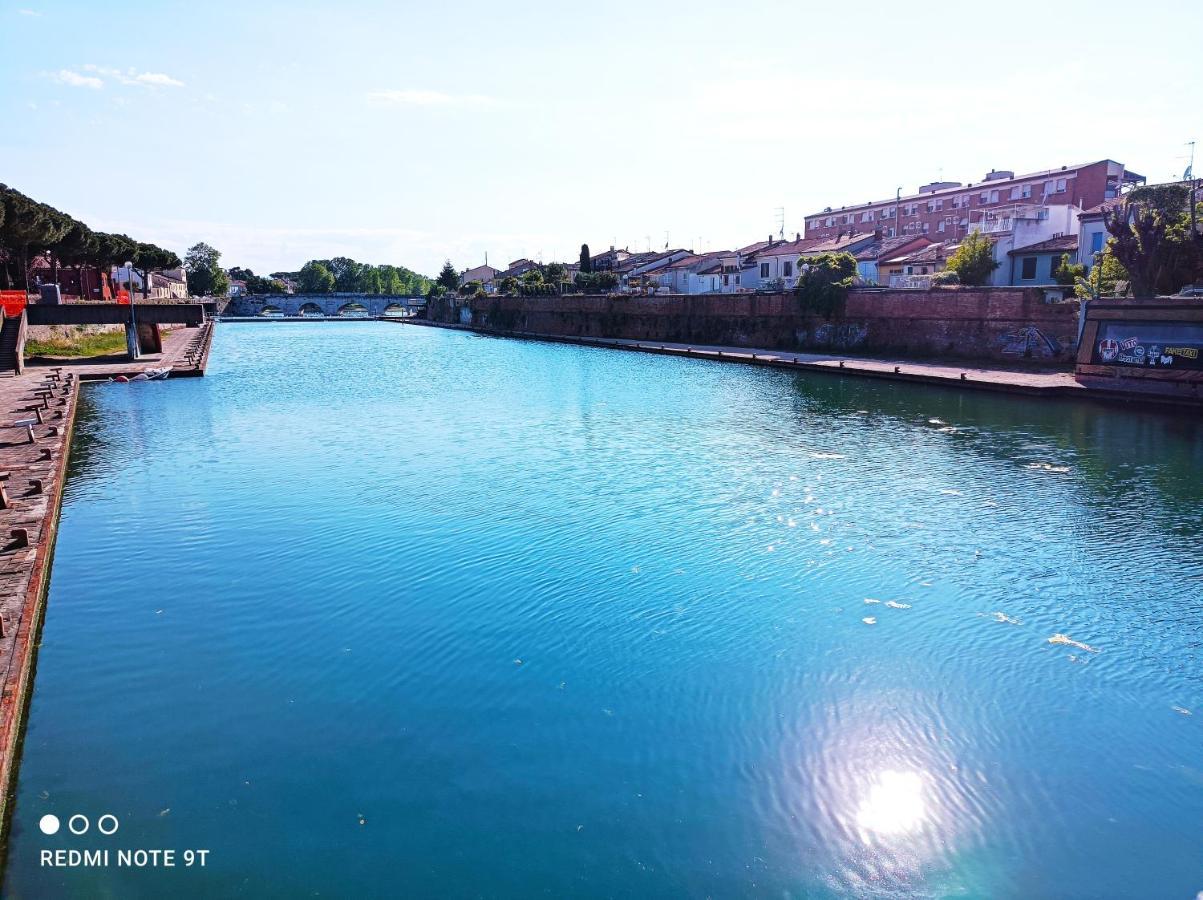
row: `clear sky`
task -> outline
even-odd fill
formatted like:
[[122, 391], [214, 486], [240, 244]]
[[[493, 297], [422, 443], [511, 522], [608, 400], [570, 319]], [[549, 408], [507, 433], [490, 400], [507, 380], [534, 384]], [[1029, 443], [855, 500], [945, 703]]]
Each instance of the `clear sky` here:
[[298, 269], [308, 258], [341, 255], [434, 273], [447, 256], [459, 267], [531, 258], [575, 258], [580, 246], [676, 246], [716, 249], [744, 245], [776, 231], [783, 206], [786, 232], [800, 231], [803, 213], [888, 197], [932, 180], [978, 181], [991, 167], [1027, 171], [1110, 157], [1157, 181], [1182, 177], [1191, 139], [1201, 141], [1195, 171], [1203, 170], [1203, 4], [1196, 0], [1071, 3], [1027, 2], [824, 3], [518, 2], [163, 2], [0, 0], [0, 180], [102, 229], [122, 231], [179, 251], [202, 239], [223, 251], [223, 263], [265, 271]]

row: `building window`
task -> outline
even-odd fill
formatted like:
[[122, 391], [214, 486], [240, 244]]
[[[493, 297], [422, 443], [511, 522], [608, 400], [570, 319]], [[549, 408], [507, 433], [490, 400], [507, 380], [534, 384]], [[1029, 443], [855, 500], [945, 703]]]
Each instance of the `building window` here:
[[792, 277], [793, 271], [793, 265], [791, 261], [784, 261], [782, 264], [783, 277], [787, 278]]
[[1034, 280], [1036, 277], [1037, 261], [1037, 257], [1032, 256], [1022, 258], [1021, 278], [1024, 280]]
[[768, 278], [770, 273], [770, 264], [766, 262], [762, 262], [760, 266], [760, 278]]
[[1104, 236], [1103, 232], [1094, 232], [1091, 237], [1091, 254], [1103, 251], [1104, 240]]
[[735, 283], [738, 287], [741, 283], [741, 275], [737, 274], [735, 277]]
[[1032, 188], [1030, 184], [1022, 186], [1022, 197], [1025, 199], [1030, 199], [1032, 194]]
[[1058, 179], [1056, 183], [1056, 192], [1060, 193], [1065, 192], [1067, 187], [1067, 183], [1066, 179]]

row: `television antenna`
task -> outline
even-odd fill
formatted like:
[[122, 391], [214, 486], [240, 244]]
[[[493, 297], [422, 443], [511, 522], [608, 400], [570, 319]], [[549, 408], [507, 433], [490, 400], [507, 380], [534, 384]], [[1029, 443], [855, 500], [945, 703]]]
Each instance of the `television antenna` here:
[[785, 207], [778, 207], [775, 211], [779, 237], [784, 240]]

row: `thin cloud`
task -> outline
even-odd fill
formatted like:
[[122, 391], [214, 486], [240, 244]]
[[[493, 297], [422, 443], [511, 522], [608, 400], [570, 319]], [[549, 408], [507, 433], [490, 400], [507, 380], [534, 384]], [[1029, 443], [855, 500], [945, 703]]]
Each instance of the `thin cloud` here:
[[28, 9], [17, 9], [18, 14], [29, 17], [41, 17], [43, 14], [39, 11]]
[[82, 87], [92, 89], [99, 89], [103, 87], [103, 81], [98, 77], [83, 75], [67, 69], [62, 69], [49, 76], [58, 83], [74, 87]]
[[440, 91], [420, 89], [395, 89], [369, 92], [366, 97], [370, 102], [382, 105], [441, 107], [456, 106], [480, 106], [495, 105], [498, 101], [487, 96], [474, 94], [450, 94]]
[[149, 87], [184, 87], [184, 82], [164, 73], [152, 72], [140, 72], [132, 67], [124, 71], [114, 68], [89, 64], [82, 67], [87, 71], [109, 78], [123, 85], [131, 85]]

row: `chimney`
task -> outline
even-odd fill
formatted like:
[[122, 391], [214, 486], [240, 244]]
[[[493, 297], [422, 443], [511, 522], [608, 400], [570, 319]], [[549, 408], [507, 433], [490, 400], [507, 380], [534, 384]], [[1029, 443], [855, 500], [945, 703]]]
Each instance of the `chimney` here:
[[801, 234], [800, 232], [796, 232], [795, 242], [796, 241], [800, 241], [801, 239]]

